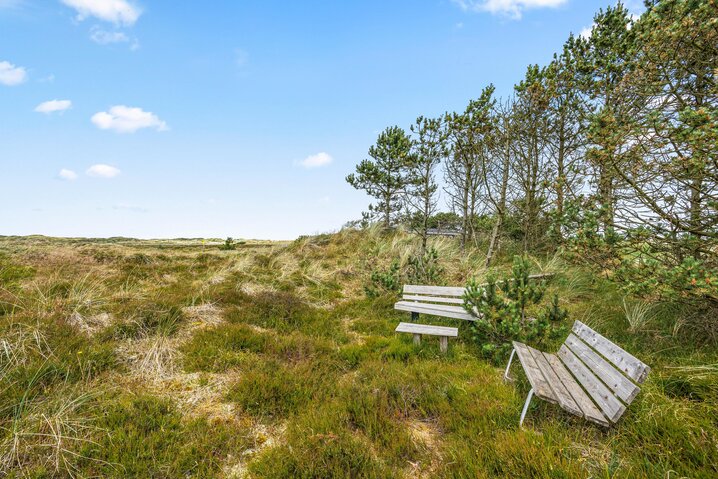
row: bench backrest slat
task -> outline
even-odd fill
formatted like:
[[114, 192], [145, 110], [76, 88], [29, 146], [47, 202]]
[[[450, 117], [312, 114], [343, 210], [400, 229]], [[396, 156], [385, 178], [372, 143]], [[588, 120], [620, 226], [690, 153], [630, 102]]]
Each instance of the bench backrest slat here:
[[559, 351], [558, 355], [562, 361], [592, 398], [609, 420], [615, 423], [625, 410], [625, 407], [617, 397], [613, 395], [612, 391], [599, 380], [591, 371], [566, 345], [562, 345]]
[[[464, 295], [465, 287], [427, 286], [429, 285], [404, 285], [403, 290], [403, 294], [416, 294], [430, 296], [439, 296], [460, 298]], [[554, 273], [543, 273], [539, 274], [529, 275], [529, 279], [534, 279], [539, 280], [551, 277]], [[433, 298], [426, 298], [430, 301], [437, 301]], [[479, 286], [485, 286], [488, 284], [482, 284]]]
[[458, 297], [448, 297], [432, 296], [420, 295], [404, 294], [402, 298], [404, 300], [411, 301], [428, 302], [432, 302], [450, 304], [456, 304], [460, 305], [464, 302], [462, 298]]
[[414, 285], [404, 285], [403, 291], [406, 295], [408, 293], [436, 296], [462, 297], [466, 288], [460, 287], [448, 287], [436, 286]]
[[618, 370], [581, 340], [577, 336], [570, 334], [565, 343], [573, 353], [577, 355], [591, 370], [596, 376], [612, 390], [614, 394], [620, 398], [624, 403], [629, 404], [633, 400], [640, 390], [640, 388], [630, 381], [623, 373]]
[[651, 368], [641, 361], [589, 327], [579, 321], [575, 321], [572, 329], [573, 333], [584, 341], [588, 345], [599, 353], [630, 378], [634, 381], [640, 384], [645, 380]]

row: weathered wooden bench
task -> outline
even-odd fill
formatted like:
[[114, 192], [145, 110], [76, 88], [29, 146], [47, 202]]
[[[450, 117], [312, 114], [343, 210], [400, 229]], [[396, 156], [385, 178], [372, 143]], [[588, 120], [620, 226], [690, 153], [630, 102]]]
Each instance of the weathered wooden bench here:
[[412, 323], [407, 323], [401, 322], [395, 330], [397, 332], [414, 334], [413, 335], [414, 344], [420, 344], [422, 335], [430, 335], [439, 337], [440, 345], [440, 350], [445, 353], [448, 349], [448, 339], [451, 337], [458, 337], [458, 328], [428, 325], [424, 325]]
[[604, 426], [609, 426], [620, 418], [640, 390], [637, 384], [643, 384], [651, 368], [609, 340], [579, 321], [575, 321], [571, 333], [559, 350], [557, 355], [542, 352], [518, 342], [513, 342], [513, 350], [504, 374], [505, 379], [509, 379], [509, 371], [514, 355], [517, 355], [531, 385], [530, 390], [522, 411], [519, 424], [522, 425], [531, 399], [534, 394], [542, 399], [557, 404], [568, 412]]
[[[411, 312], [413, 321], [418, 320], [419, 314], [426, 314], [470, 321], [475, 321], [475, 317], [468, 313], [463, 306], [464, 287], [451, 287], [416, 285], [404, 285], [402, 299], [395, 304], [394, 309]], [[552, 273], [530, 275], [529, 279], [541, 279], [551, 277]]]

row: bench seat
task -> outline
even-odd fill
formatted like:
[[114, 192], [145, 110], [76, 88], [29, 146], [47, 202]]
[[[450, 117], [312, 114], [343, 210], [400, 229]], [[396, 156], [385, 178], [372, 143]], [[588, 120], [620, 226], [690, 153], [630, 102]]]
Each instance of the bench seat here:
[[440, 339], [440, 348], [442, 352], [446, 352], [448, 348], [448, 337], [458, 337], [458, 328], [410, 323], [401, 322], [394, 331], [404, 333], [409, 333], [414, 335], [414, 344], [420, 344], [421, 336], [424, 335], [438, 336]]
[[456, 306], [441, 304], [436, 304], [421, 302], [403, 300], [395, 303], [395, 309], [414, 313], [427, 314], [436, 316], [445, 317], [470, 321], [475, 321], [475, 318], [471, 315], [461, 306]]

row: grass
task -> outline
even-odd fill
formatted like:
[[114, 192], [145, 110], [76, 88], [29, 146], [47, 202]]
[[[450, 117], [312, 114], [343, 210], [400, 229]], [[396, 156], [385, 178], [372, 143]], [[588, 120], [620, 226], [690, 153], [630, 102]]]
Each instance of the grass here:
[[[558, 255], [535, 259], [535, 270], [561, 272], [549, 285], [549, 294], [558, 293], [572, 320], [581, 319], [652, 366], [652, 373], [619, 423], [608, 430], [569, 415], [547, 402], [533, 401], [523, 430], [517, 422], [529, 386], [517, 366], [515, 383], [504, 384], [501, 367], [481, 359], [465, 323], [445, 356], [429, 337], [417, 347], [409, 335], [395, 335], [394, 327], [409, 315], [393, 310], [393, 293], [367, 299], [363, 292], [371, 273], [398, 259], [403, 269], [416, 247], [414, 239], [400, 232], [388, 236], [372, 229], [301, 238], [291, 243], [248, 242], [231, 251], [219, 251], [220, 240], [139, 241], [125, 238], [102, 240], [0, 237], [0, 477], [237, 477], [262, 478], [508, 477], [562, 478], [597, 477], [715, 477], [718, 473], [718, 346], [690, 335], [689, 315], [677, 305], [647, 305], [634, 298], [624, 298], [614, 283], [566, 262]], [[485, 275], [482, 250], [462, 252], [454, 240], [433, 238], [443, 272], [439, 282], [450, 285]], [[497, 258], [496, 271], [505, 272], [511, 263], [507, 252]], [[422, 316], [422, 322], [457, 326], [456, 321]]]

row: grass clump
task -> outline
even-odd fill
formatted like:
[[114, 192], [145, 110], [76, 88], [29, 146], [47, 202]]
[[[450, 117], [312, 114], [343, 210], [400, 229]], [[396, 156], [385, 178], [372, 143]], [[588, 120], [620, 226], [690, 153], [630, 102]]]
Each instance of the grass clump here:
[[185, 370], [192, 371], [221, 372], [231, 368], [239, 366], [246, 362], [252, 353], [260, 353], [266, 350], [268, 339], [266, 335], [258, 333], [248, 326], [243, 324], [228, 324], [218, 328], [207, 329], [197, 332], [182, 348]]
[[309, 409], [290, 425], [286, 434], [285, 443], [268, 449], [248, 466], [253, 478], [279, 478], [288, 477], [304, 479], [317, 478], [377, 478], [398, 477], [398, 475], [388, 468], [374, 455], [367, 439], [348, 428], [340, 413], [341, 406], [335, 403], [329, 403], [315, 410]]
[[83, 456], [96, 458], [100, 461], [84, 462], [80, 465], [86, 475], [123, 478], [130, 477], [142, 478], [149, 477], [212, 477], [218, 474], [228, 454], [237, 454], [249, 447], [248, 432], [239, 428], [232, 422], [216, 422], [210, 423], [203, 419], [184, 420], [180, 411], [167, 399], [162, 399], [147, 394], [135, 395], [122, 395], [105, 399], [100, 403], [103, 413], [96, 424], [101, 431], [93, 442], [88, 443], [81, 451]]
[[227, 395], [227, 399], [235, 403], [246, 413], [260, 417], [281, 418], [287, 417], [300, 411], [312, 401], [316, 401], [330, 396], [333, 389], [333, 382], [337, 376], [335, 365], [322, 363], [309, 363], [294, 365], [288, 365], [271, 360], [259, 362], [248, 370], [244, 371], [238, 382], [231, 387]]

